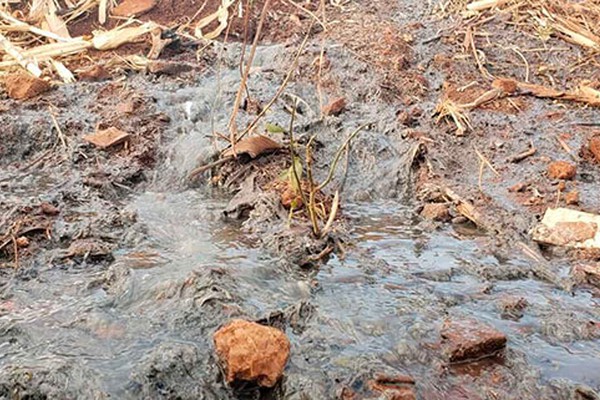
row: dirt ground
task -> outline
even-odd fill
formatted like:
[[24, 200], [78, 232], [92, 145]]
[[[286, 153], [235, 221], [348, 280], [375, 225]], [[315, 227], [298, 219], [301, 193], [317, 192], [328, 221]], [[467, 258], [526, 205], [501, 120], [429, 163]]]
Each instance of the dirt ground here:
[[[600, 399], [599, 253], [537, 244], [530, 233], [549, 207], [565, 207], [592, 213], [600, 212], [600, 146], [593, 139], [600, 136], [600, 115], [593, 104], [529, 95], [503, 95], [465, 111], [464, 133], [441, 106], [477, 102], [501, 77], [566, 91], [581, 84], [600, 88], [599, 54], [555, 35], [542, 40], [514, 13], [460, 15], [467, 2], [355, 1], [273, 1], [265, 19], [260, 42], [235, 123], [240, 131], [253, 122], [289, 76], [288, 86], [267, 114], [253, 134], [265, 134], [283, 146], [270, 154], [218, 162], [191, 181], [189, 173], [216, 160], [229, 145], [227, 127], [240, 83], [240, 52], [246, 42], [246, 58], [258, 27], [264, 0], [233, 6], [227, 29], [212, 43], [192, 37], [188, 28], [219, 8], [220, 1], [162, 0], [138, 19], [157, 23], [174, 39], [157, 60], [179, 68], [139, 70], [110, 60], [148, 53], [152, 47], [149, 36], [111, 51], [89, 51], [85, 57], [65, 57], [64, 64], [76, 73], [99, 64], [108, 68], [105, 78], [64, 84], [52, 77], [52, 89], [30, 99], [14, 100], [7, 90], [0, 95], [2, 134], [0, 152], [0, 344], [6, 354], [0, 358], [0, 398], [116, 398], [427, 399]], [[217, 328], [236, 316], [283, 329], [291, 339], [291, 358], [283, 380], [270, 390], [251, 385], [227, 386], [210, 341]], [[339, 214], [326, 234], [313, 236], [308, 208], [295, 212], [286, 203], [307, 201], [291, 189], [289, 136], [272, 128], [288, 126], [292, 112], [299, 157], [306, 163], [305, 147], [312, 145], [315, 177], [324, 181], [339, 150], [342, 155], [332, 184], [316, 193], [323, 215], [331, 214], [340, 189]], [[505, 350], [472, 362], [448, 362], [444, 350], [444, 321], [475, 317], [505, 334], [489, 333]], [[129, 134], [128, 140], [102, 150], [84, 136], [113, 127]], [[72, 36], [88, 35], [100, 27], [95, 9], [68, 24]], [[551, 164], [563, 160], [574, 174], [553, 173]], [[357, 127], [363, 127], [346, 151], [339, 146]], [[490, 355], [480, 342], [474, 358]], [[111, 18], [103, 28], [112, 29], [123, 21]], [[331, 112], [331, 103], [341, 98], [344, 106]], [[23, 71], [2, 69], [3, 79]]]

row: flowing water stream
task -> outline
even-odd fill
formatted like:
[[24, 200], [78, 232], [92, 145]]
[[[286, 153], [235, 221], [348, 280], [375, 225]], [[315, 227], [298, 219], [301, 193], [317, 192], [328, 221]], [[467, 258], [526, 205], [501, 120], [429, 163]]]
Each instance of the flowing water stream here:
[[[6, 370], [26, 370], [21, 386], [36, 378], [49, 387], [61, 387], [62, 395], [71, 398], [230, 398], [231, 393], [223, 384], [213, 354], [212, 333], [230, 318], [241, 316], [273, 322], [281, 318], [292, 343], [292, 353], [283, 385], [266, 397], [298, 399], [330, 399], [344, 385], [360, 391], [375, 373], [413, 375], [422, 399], [476, 398], [487, 388], [502, 387], [498, 398], [536, 398], [537, 393], [563, 395], [572, 384], [600, 390], [600, 344], [593, 330], [600, 319], [599, 300], [586, 291], [570, 293], [529, 276], [527, 260], [518, 255], [508, 259], [495, 256], [493, 249], [481, 247], [481, 232], [461, 232], [451, 227], [435, 230], [416, 215], [408, 201], [379, 199], [371, 201], [347, 200], [342, 208], [352, 227], [344, 257], [334, 256], [320, 269], [306, 270], [279, 262], [286, 255], [268, 254], [235, 223], [224, 221], [221, 214], [229, 198], [222, 192], [206, 188], [190, 189], [180, 183], [188, 171], [211, 152], [211, 124], [222, 126], [231, 104], [223, 101], [237, 88], [238, 72], [226, 70], [217, 81], [212, 75], [192, 86], [156, 89], [157, 108], [168, 113], [175, 123], [166, 136], [166, 156], [142, 192], [129, 195], [119, 207], [136, 217], [126, 248], [116, 250], [109, 268], [39, 267], [38, 276], [14, 278], [9, 284], [11, 296], [0, 304], [0, 364]], [[503, 356], [471, 367], [448, 368], [439, 352], [439, 328], [444, 319], [473, 317], [504, 332], [510, 338]], [[521, 319], [504, 319], [499, 304], [505, 296], [522, 296], [530, 303]], [[271, 94], [276, 87], [267, 75], [254, 84]], [[273, 51], [259, 52], [257, 65], [269, 64]], [[556, 268], [566, 275], [569, 265], [556, 264]], [[257, 397], [251, 389], [244, 395]]]

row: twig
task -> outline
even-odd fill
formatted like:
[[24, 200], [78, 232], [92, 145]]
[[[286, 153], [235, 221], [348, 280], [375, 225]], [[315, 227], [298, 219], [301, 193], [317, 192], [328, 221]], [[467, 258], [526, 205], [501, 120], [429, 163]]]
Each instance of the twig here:
[[483, 175], [485, 167], [486, 166], [492, 170], [496, 175], [497, 176], [499, 176], [499, 174], [487, 159], [487, 158], [482, 155], [475, 147], [474, 149], [475, 151], [480, 160], [479, 174], [478, 179], [479, 190], [483, 193], [483, 188], [482, 184], [483, 180]]
[[512, 47], [512, 50], [520, 56], [520, 57], [523, 61], [525, 65], [526, 71], [525, 78], [525, 82], [529, 83], [530, 69], [530, 68], [529, 64], [527, 60], [524, 56], [516, 47]]
[[298, 50], [295, 56], [291, 66], [286, 75], [284, 79], [273, 98], [269, 102], [261, 111], [256, 117], [253, 121], [237, 138], [240, 139], [253, 130], [258, 123], [270, 109], [280, 96], [283, 92], [292, 75], [296, 68], [299, 59], [308, 41], [312, 27], [314, 24], [314, 20], [308, 30], [303, 41]]
[[227, 162], [232, 160], [236, 157], [234, 156], [229, 156], [208, 164], [206, 164], [195, 169], [188, 175], [188, 180], [192, 181], [199, 175], [203, 173], [208, 170], [226, 163]]
[[253, 42], [250, 53], [235, 100], [231, 116], [229, 121], [230, 139], [231, 146], [232, 146], [235, 154], [235, 145], [237, 138], [237, 131], [236, 118], [241, 103], [242, 93], [244, 93], [244, 89], [249, 76], [250, 71], [254, 58], [263, 26], [265, 18], [271, 4], [271, 0], [266, 0], [262, 9], [256, 33]]
[[52, 110], [51, 106], [49, 104], [48, 108], [50, 116], [52, 120], [54, 126], [57, 131], [60, 140], [62, 145], [65, 152], [65, 157], [68, 157], [68, 148], [65, 137]]
[[339, 190], [335, 192], [335, 193], [330, 213], [327, 221], [321, 233], [320, 237], [322, 238], [326, 235], [328, 234], [332, 227], [336, 217], [338, 211], [339, 203]]
[[338, 162], [345, 147], [349, 145], [350, 141], [359, 133], [365, 128], [372, 124], [369, 122], [358, 127], [356, 130], [351, 133], [340, 147], [336, 153], [335, 157], [330, 167], [329, 172], [327, 177], [317, 188], [317, 190], [321, 190], [325, 188], [331, 181], [335, 172]]
[[307, 204], [309, 215], [313, 229], [313, 234], [318, 237], [320, 236], [319, 227], [314, 203], [315, 199], [315, 194], [318, 189], [316, 189], [313, 177], [312, 170], [312, 156], [311, 151], [315, 136], [313, 135], [309, 140], [306, 146], [306, 155], [307, 177], [308, 182], [309, 186], [309, 200]]
[[324, 21], [321, 21], [314, 13], [298, 4], [297, 4], [292, 0], [286, 0], [289, 4], [299, 9], [303, 12], [307, 14], [322, 26], [324, 32], [327, 32], [327, 27]]
[[518, 163], [523, 160], [527, 158], [536, 154], [537, 150], [533, 145], [533, 143], [530, 143], [530, 147], [529, 149], [525, 151], [515, 155], [509, 158], [508, 161], [512, 163]]
[[291, 167], [294, 178], [301, 196], [303, 203], [307, 208], [309, 205], [306, 196], [302, 188], [302, 183], [298, 172], [296, 166], [296, 158], [295, 145], [293, 133], [294, 122], [296, 113], [297, 105], [297, 101], [295, 101], [291, 116], [289, 130], [290, 143], [289, 143], [291, 158], [292, 167]]

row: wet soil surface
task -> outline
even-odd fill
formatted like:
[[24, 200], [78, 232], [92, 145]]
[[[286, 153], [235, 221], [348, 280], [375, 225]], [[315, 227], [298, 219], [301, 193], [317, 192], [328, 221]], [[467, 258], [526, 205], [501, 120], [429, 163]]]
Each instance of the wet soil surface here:
[[[546, 159], [565, 158], [564, 151], [553, 138], [576, 121], [593, 121], [596, 111], [535, 99], [518, 114], [485, 109], [472, 114], [474, 131], [461, 138], [431, 118], [445, 81], [456, 79], [457, 86], [468, 84], [478, 69], [471, 64], [451, 61], [457, 47], [442, 34], [456, 22], [432, 18], [427, 3], [399, 2], [390, 8], [374, 2], [330, 12], [346, 24], [324, 41], [326, 66], [317, 85], [315, 63], [321, 53], [321, 36], [315, 32], [284, 95], [265, 121], [287, 127], [290, 98], [302, 98], [296, 129], [300, 145], [316, 134], [315, 170], [322, 180], [342, 140], [360, 125], [371, 123], [352, 143], [342, 198], [342, 216], [332, 236], [339, 245], [329, 257], [307, 268], [306, 259], [319, 253], [327, 243], [307, 242], [304, 222], [290, 220], [268, 193], [258, 193], [249, 216], [241, 221], [222, 217], [236, 191], [208, 184], [210, 175], [191, 187], [186, 178], [191, 170], [214, 157], [213, 132], [225, 132], [239, 82], [239, 44], [215, 45], [209, 66], [175, 78], [133, 74], [106, 82], [65, 85], [31, 101], [2, 100], [3, 141], [0, 145], [0, 226], [5, 233], [0, 273], [0, 398], [116, 398], [189, 399], [260, 398], [291, 399], [378, 398], [372, 382], [377, 375], [414, 377], [417, 399], [596, 399], [600, 388], [600, 317], [597, 288], [575, 286], [569, 274], [574, 255], [541, 248], [545, 262], [531, 260], [518, 244], [530, 244], [527, 232], [553, 197], [554, 183], [546, 178]], [[291, 340], [291, 356], [282, 382], [270, 391], [249, 386], [229, 388], [215, 358], [212, 336], [221, 325], [239, 316], [283, 329]], [[441, 345], [444, 321], [474, 319], [507, 335], [505, 350], [477, 362], [449, 363]], [[265, 105], [276, 92], [300, 42], [293, 40], [259, 48], [248, 88], [253, 97]], [[418, 214], [423, 202], [439, 201], [438, 191], [448, 186], [487, 213], [487, 232], [457, 218], [452, 223], [427, 221]], [[583, 209], [597, 211], [599, 167], [582, 160], [577, 181], [566, 183], [580, 189]], [[82, 140], [98, 126], [114, 126], [132, 134], [128, 142], [103, 151]], [[518, 200], [507, 189], [523, 179], [533, 180], [544, 200], [532, 205]], [[486, 174], [479, 192], [477, 148], [499, 168], [500, 177]], [[349, 104], [341, 115], [319, 118], [321, 105], [343, 95]], [[535, 158], [507, 164], [506, 157], [524, 150], [532, 141], [539, 151]], [[580, 127], [568, 130], [571, 147], [578, 150], [592, 130]], [[243, 127], [256, 115], [241, 110], [238, 125]], [[561, 124], [543, 116], [561, 111]], [[388, 64], [372, 49], [385, 49]]]

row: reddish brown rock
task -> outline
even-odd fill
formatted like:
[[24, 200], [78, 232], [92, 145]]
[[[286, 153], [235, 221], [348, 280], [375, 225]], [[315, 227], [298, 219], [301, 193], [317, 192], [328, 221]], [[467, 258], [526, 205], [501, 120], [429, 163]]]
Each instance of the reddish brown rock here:
[[509, 188], [508, 191], [511, 192], [517, 193], [518, 192], [524, 192], [529, 186], [529, 184], [525, 182], [519, 182]]
[[438, 203], [427, 203], [423, 208], [421, 212], [421, 216], [427, 219], [435, 221], [447, 221], [450, 219], [450, 215], [448, 207], [446, 204]]
[[570, 163], [565, 161], [557, 161], [550, 164], [548, 168], [548, 176], [552, 179], [557, 179], [570, 180], [574, 178], [576, 174], [576, 167]]
[[283, 206], [287, 209], [293, 208], [295, 210], [302, 207], [303, 203], [302, 196], [299, 191], [295, 189], [292, 185], [288, 185], [286, 189], [282, 192], [281, 197], [281, 202]]
[[503, 318], [513, 319], [517, 319], [522, 318], [524, 310], [528, 307], [529, 304], [525, 298], [518, 296], [504, 296], [500, 301], [499, 307]]
[[35, 77], [28, 73], [22, 73], [10, 74], [5, 78], [4, 83], [9, 97], [19, 100], [29, 99], [34, 97], [51, 89], [51, 85], [45, 80]]
[[572, 268], [571, 274], [576, 283], [579, 284], [586, 283], [593, 286], [600, 288], [600, 263], [588, 263], [590, 264], [577, 265]]
[[84, 136], [83, 139], [89, 142], [102, 149], [105, 149], [110, 147], [124, 142], [129, 139], [129, 134], [118, 129], [113, 127], [104, 130], [100, 130], [93, 134]]
[[143, 14], [149, 11], [156, 6], [158, 0], [125, 0], [112, 10], [112, 15], [116, 16], [127, 17], [138, 16]]
[[504, 334], [474, 319], [468, 319], [464, 320], [445, 320], [441, 331], [442, 343], [446, 355], [450, 362], [454, 362], [480, 358], [492, 355], [506, 346], [507, 339]]
[[79, 79], [86, 81], [90, 81], [92, 82], [105, 80], [110, 78], [110, 74], [103, 65], [94, 65], [86, 69], [79, 71], [78, 74]]
[[234, 320], [217, 331], [214, 336], [214, 341], [217, 353], [226, 370], [226, 379], [228, 383], [239, 381], [255, 382], [259, 385], [265, 387], [273, 387], [282, 376], [290, 353], [290, 342], [283, 332], [274, 328], [243, 320]]
[[347, 104], [346, 105], [346, 100], [344, 97], [340, 97], [336, 99], [335, 99], [328, 104], [324, 106], [322, 110], [323, 114], [327, 116], [334, 115], [338, 115], [342, 113], [345, 109]]
[[180, 62], [158, 61], [154, 61], [149, 63], [147, 68], [150, 73], [160, 75], [168, 75], [172, 76], [181, 74], [192, 70], [192, 66], [189, 64]]
[[16, 239], [16, 244], [17, 246], [22, 248], [24, 247], [28, 247], [30, 243], [29, 239], [26, 237], [23, 236]]
[[58, 208], [47, 202], [42, 202], [40, 206], [40, 208], [43, 214], [50, 215], [56, 215], [60, 212]]
[[412, 377], [403, 375], [394, 376], [378, 375], [372, 380], [368, 382], [369, 389], [375, 392], [379, 392], [383, 394], [385, 399], [398, 400], [414, 400], [417, 398], [414, 386], [416, 382]]
[[593, 155], [596, 162], [600, 163], [600, 136], [593, 136], [589, 141], [589, 149], [590, 151]]
[[565, 203], [568, 205], [578, 205], [579, 203], [579, 192], [576, 190], [574, 190], [570, 192], [565, 194]]

